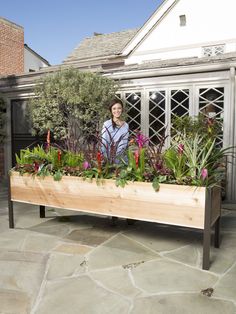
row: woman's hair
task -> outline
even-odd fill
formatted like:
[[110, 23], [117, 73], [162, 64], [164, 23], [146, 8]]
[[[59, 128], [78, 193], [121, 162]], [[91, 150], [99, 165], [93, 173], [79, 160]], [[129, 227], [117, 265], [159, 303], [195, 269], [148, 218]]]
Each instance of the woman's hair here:
[[112, 107], [116, 104], [120, 104], [122, 106], [122, 110], [124, 107], [123, 102], [119, 99], [114, 99], [110, 102], [109, 107], [109, 109], [111, 113], [111, 115], [113, 130], [116, 126], [116, 124], [113, 119], [112, 112]]

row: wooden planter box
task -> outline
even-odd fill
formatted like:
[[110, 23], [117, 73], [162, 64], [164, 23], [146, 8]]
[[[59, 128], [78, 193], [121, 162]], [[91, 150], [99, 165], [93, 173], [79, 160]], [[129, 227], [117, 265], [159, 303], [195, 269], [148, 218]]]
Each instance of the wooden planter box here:
[[10, 228], [14, 228], [13, 209], [13, 201], [40, 205], [40, 217], [45, 217], [45, 206], [68, 209], [90, 213], [161, 223], [186, 227], [195, 228], [203, 230], [203, 269], [209, 269], [210, 239], [211, 241], [211, 227], [215, 224], [215, 246], [219, 248], [219, 224], [221, 212], [221, 192], [219, 188], [215, 188], [211, 189], [203, 187], [183, 186], [179, 185], [161, 184], [159, 192], [155, 192], [151, 183], [141, 182], [130, 182], [124, 188], [116, 187], [114, 180], [103, 180], [100, 184], [72, 176], [64, 176], [61, 181], [56, 181], [51, 177], [40, 178], [31, 176], [27, 174], [23, 176], [16, 172], [12, 172], [10, 176], [9, 197], [9, 220]]

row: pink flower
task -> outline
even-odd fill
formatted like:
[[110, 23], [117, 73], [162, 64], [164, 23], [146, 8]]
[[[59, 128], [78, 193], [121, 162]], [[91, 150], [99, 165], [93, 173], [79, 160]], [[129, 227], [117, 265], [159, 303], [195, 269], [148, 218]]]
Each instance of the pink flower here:
[[184, 144], [179, 144], [178, 147], [178, 154], [181, 155], [183, 154], [184, 148]]
[[138, 132], [136, 136], [136, 141], [139, 147], [140, 148], [141, 148], [146, 144], [148, 143], [149, 139], [149, 138], [144, 135], [140, 132]]
[[201, 176], [204, 181], [207, 177], [208, 175], [208, 171], [205, 167], [203, 170], [202, 168], [201, 175]]
[[84, 161], [83, 165], [83, 169], [86, 170], [90, 167], [90, 164], [86, 161]]

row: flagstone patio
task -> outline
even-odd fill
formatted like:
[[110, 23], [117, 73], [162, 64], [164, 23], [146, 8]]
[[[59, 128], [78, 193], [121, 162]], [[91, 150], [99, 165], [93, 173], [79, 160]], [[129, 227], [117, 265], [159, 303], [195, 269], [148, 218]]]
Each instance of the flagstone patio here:
[[209, 271], [201, 270], [202, 250], [202, 234], [198, 231], [137, 221], [134, 225], [128, 225], [124, 219], [118, 219], [116, 226], [112, 226], [111, 220], [107, 217], [92, 216], [51, 208], [46, 209], [46, 219], [40, 219], [38, 206], [14, 203], [16, 229], [8, 229], [8, 223], [6, 190], [1, 185], [0, 196], [0, 313], [22, 314], [26, 313], [49, 314], [95, 314], [99, 313], [120, 314], [126, 313], [135, 314], [172, 314], [176, 313], [185, 314], [209, 314], [236, 313], [236, 206], [223, 206], [227, 208], [235, 207], [233, 211], [224, 208], [222, 222], [222, 240], [220, 249], [211, 248], [211, 266]]

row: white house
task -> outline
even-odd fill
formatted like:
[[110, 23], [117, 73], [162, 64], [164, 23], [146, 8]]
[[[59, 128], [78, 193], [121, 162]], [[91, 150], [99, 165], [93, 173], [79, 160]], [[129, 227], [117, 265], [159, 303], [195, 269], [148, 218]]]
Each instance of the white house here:
[[206, 56], [213, 56], [236, 51], [235, 24], [235, 14], [234, 10], [235, 4], [234, 0], [219, 1], [211, 0], [166, 0], [160, 6], [126, 46], [121, 55], [128, 56], [124, 64], [132, 64], [145, 62], [153, 60], [160, 60], [195, 57], [200, 58]]
[[38, 71], [43, 68], [46, 67], [50, 66], [49, 62], [41, 56], [26, 44], [24, 44], [24, 72], [33, 72]]
[[[170, 135], [172, 119], [176, 116], [196, 115], [200, 112], [216, 117], [221, 121], [222, 131], [217, 141], [225, 146], [236, 145], [236, 130], [235, 126], [236, 118], [235, 70], [236, 64], [236, 29], [234, 19], [235, 0], [216, 1], [212, 0], [165, 0], [140, 29], [130, 30], [109, 34], [95, 34], [90, 38], [84, 39], [64, 61], [60, 67], [52, 67], [28, 75], [18, 76], [15, 85], [4, 79], [0, 80], [0, 89], [8, 100], [8, 115], [17, 115], [17, 111], [22, 110], [25, 102], [32, 94], [31, 88], [40, 77], [49, 71], [56, 71], [61, 67], [69, 65], [79, 69], [96, 71], [105, 76], [121, 81], [121, 86], [118, 96], [125, 101], [128, 113], [128, 121], [131, 131], [140, 128], [150, 139], [154, 143], [158, 142], [158, 137], [166, 132]], [[228, 168], [227, 201], [236, 202], [236, 166], [231, 164]], [[21, 130], [17, 127], [18, 121], [13, 119], [13, 125], [9, 131], [12, 135], [12, 143], [7, 148], [7, 156], [11, 156], [14, 150], [15, 133], [10, 130]]]

